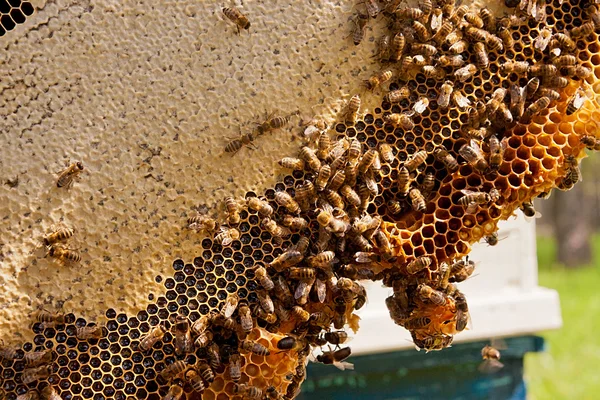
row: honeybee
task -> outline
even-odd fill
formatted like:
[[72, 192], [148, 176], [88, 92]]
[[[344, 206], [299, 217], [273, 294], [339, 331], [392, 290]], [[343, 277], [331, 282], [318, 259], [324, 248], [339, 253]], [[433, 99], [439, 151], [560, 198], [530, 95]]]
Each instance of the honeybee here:
[[331, 167], [327, 164], [325, 164], [321, 166], [321, 167], [315, 180], [314, 184], [317, 191], [318, 192], [320, 192], [324, 190], [328, 182], [331, 175]]
[[565, 74], [571, 76], [575, 78], [584, 79], [586, 79], [591, 76], [592, 72], [593, 71], [589, 68], [585, 67], [581, 65], [574, 65], [570, 66], [567, 66], [563, 68], [561, 72], [564, 71]]
[[413, 107], [413, 111], [418, 114], [422, 114], [427, 108], [429, 104], [429, 100], [425, 97], [420, 97]]
[[246, 384], [236, 384], [233, 389], [234, 394], [240, 395], [243, 399], [254, 400], [260, 400], [263, 395], [262, 389], [255, 386], [251, 386]]
[[412, 318], [404, 322], [404, 327], [409, 330], [415, 330], [422, 329], [426, 327], [431, 323], [431, 319], [428, 317], [415, 317], [417, 318]]
[[314, 278], [316, 274], [316, 273], [315, 269], [307, 267], [293, 267], [289, 269], [289, 278], [293, 279], [302, 280], [309, 280]]
[[262, 221], [262, 227], [274, 237], [278, 237], [283, 238], [287, 237], [291, 235], [291, 230], [286, 227], [280, 226], [273, 220], [269, 218], [264, 218]]
[[320, 303], [324, 303], [326, 299], [327, 290], [325, 282], [320, 279], [317, 278], [314, 283], [313, 286], [314, 289], [317, 297], [317, 299]]
[[553, 65], [559, 67], [573, 65], [577, 64], [577, 58], [573, 55], [568, 54], [566, 55], [562, 55], [553, 59], [552, 61]]
[[321, 210], [317, 217], [317, 221], [318, 221], [320, 225], [326, 228], [326, 230], [339, 236], [343, 236], [349, 227], [348, 223], [342, 220], [335, 218], [329, 210]]
[[[459, 169], [458, 163], [452, 154], [450, 154], [446, 148], [442, 144], [433, 151], [433, 155], [437, 160], [443, 164], [449, 172], [455, 172]], [[400, 172], [397, 176], [400, 177]]]
[[302, 160], [297, 158], [289, 157], [284, 157], [277, 163], [282, 167], [294, 170], [298, 170], [300, 171], [304, 170], [305, 164], [306, 163]]
[[317, 356], [316, 359], [319, 362], [328, 365], [332, 365], [336, 366], [339, 370], [354, 370], [354, 365], [350, 363], [344, 361], [351, 355], [351, 351], [350, 347], [346, 347], [335, 351], [331, 351], [323, 352], [323, 354]]
[[514, 73], [518, 75], [523, 75], [528, 73], [530, 66], [528, 62], [524, 61], [516, 61], [508, 60], [500, 65], [500, 71], [505, 74]]
[[495, 201], [500, 197], [499, 193], [496, 189], [492, 189], [490, 193], [480, 192], [475, 192], [464, 188], [461, 192], [465, 195], [459, 199], [458, 204], [467, 207], [465, 213], [469, 214], [475, 211], [478, 205], [483, 205]]
[[262, 309], [269, 314], [273, 314], [274, 312], [274, 304], [271, 298], [268, 293], [264, 290], [259, 290], [261, 291], [257, 291], [257, 293], [258, 301]]
[[246, 302], [244, 302], [239, 305], [238, 312], [240, 319], [240, 325], [244, 331], [244, 332], [248, 333], [252, 330], [254, 326], [251, 311]]
[[402, 88], [388, 92], [385, 96], [384, 99], [390, 103], [398, 103], [403, 100], [409, 98], [410, 94], [410, 89], [406, 86], [402, 87]]
[[559, 185], [559, 189], [564, 190], [570, 190], [581, 178], [581, 174], [578, 163], [577, 158], [571, 155], [566, 155], [565, 158], [564, 164], [566, 171], [566, 175], [563, 179]]
[[55, 244], [49, 247], [46, 255], [52, 257], [56, 263], [63, 267], [70, 263], [77, 263], [81, 260], [81, 256], [78, 251], [70, 249], [58, 244]]
[[400, 303], [395, 296], [388, 296], [385, 301], [387, 307], [391, 318], [396, 324], [403, 324], [408, 317], [408, 313], [405, 310], [407, 309], [400, 305]]
[[[456, 42], [449, 47], [449, 52], [452, 54], [457, 55], [462, 53], [466, 51], [468, 47], [468, 42], [465, 40], [461, 39]], [[473, 64], [468, 64], [471, 65]]]
[[589, 150], [594, 150], [599, 151], [600, 149], [600, 140], [595, 137], [591, 135], [583, 135], [580, 140]]
[[[403, 209], [402, 205], [399, 201], [391, 199], [387, 202], [387, 208], [389, 212], [393, 215], [398, 215], [402, 213]], [[360, 245], [362, 251], [369, 251], [370, 244], [369, 243], [364, 237], [360, 236], [359, 235], [356, 239], [360, 242], [364, 242], [364, 245]]]
[[406, 269], [408, 273], [413, 275], [428, 267], [432, 263], [432, 259], [430, 257], [426, 256], [421, 256], [419, 257], [407, 264]]
[[404, 35], [399, 32], [394, 35], [391, 43], [389, 55], [390, 61], [397, 62], [401, 60], [403, 52], [405, 47], [406, 41]]
[[342, 210], [346, 207], [345, 206], [343, 199], [340, 194], [329, 189], [325, 189], [325, 197], [328, 202], [334, 207], [339, 209]]
[[213, 338], [213, 333], [210, 331], [204, 331], [197, 336], [194, 343], [197, 348], [205, 348], [212, 342]]
[[426, 203], [424, 198], [421, 192], [416, 188], [412, 188], [409, 192], [409, 197], [411, 201], [412, 208], [416, 211], [425, 212], [426, 208]]
[[343, 195], [342, 196], [348, 201], [349, 204], [359, 207], [361, 203], [361, 199], [354, 189], [348, 185], [343, 185], [339, 192]]
[[470, 277], [474, 271], [475, 267], [475, 263], [467, 257], [465, 260], [460, 260], [452, 264], [450, 268], [450, 276], [449, 281], [453, 283], [458, 283], [463, 281]]
[[510, 111], [515, 117], [520, 118], [524, 111], [526, 92], [526, 87], [522, 88], [515, 84], [512, 84], [510, 88]]
[[365, 174], [369, 168], [371, 168], [377, 160], [378, 156], [378, 152], [373, 149], [369, 149], [361, 158], [358, 167], [358, 169], [361, 174]]
[[195, 369], [191, 368], [185, 372], [185, 379], [190, 385], [197, 393], [201, 393], [205, 390], [206, 386], [203, 379], [199, 373]]
[[347, 158], [349, 165], [353, 165], [357, 164], [362, 151], [362, 145], [359, 140], [355, 138], [350, 143], [348, 150]]
[[345, 122], [353, 125], [356, 121], [358, 113], [360, 109], [361, 101], [360, 96], [357, 94], [352, 97], [348, 103], [347, 108], [345, 115]]
[[240, 12], [237, 8], [233, 7], [226, 7], [222, 9], [223, 14], [231, 21], [236, 24], [237, 31], [238, 35], [241, 32], [240, 29], [248, 30], [250, 28], [251, 24], [247, 17]]
[[184, 395], [184, 390], [182, 386], [178, 383], [175, 383], [170, 386], [168, 391], [163, 400], [181, 400]]
[[571, 115], [573, 114], [581, 108], [585, 102], [586, 98], [585, 94], [581, 88], [580, 87], [573, 97], [569, 102], [566, 109], [566, 113], [567, 115]]
[[437, 53], [437, 48], [434, 46], [429, 44], [417, 43], [413, 43], [411, 46], [411, 51], [416, 55], [414, 56], [420, 55], [427, 59], [433, 56]]
[[472, 166], [479, 171], [484, 173], [488, 170], [489, 166], [480, 147], [476, 141], [472, 139], [469, 144], [463, 145], [459, 150], [459, 154]]
[[380, 145], [379, 143], [379, 153], [384, 162], [388, 163], [392, 163], [395, 157], [392, 148], [389, 144], [385, 143], [381, 143]]
[[241, 358], [239, 354], [231, 354], [229, 357], [229, 376], [233, 382], [238, 382], [241, 378]]
[[84, 169], [82, 162], [76, 162], [71, 164], [65, 169], [59, 172], [56, 184], [58, 188], [64, 187], [68, 189], [73, 186], [74, 181]]
[[261, 344], [257, 342], [250, 340], [247, 339], [240, 342], [240, 349], [247, 352], [250, 352], [257, 355], [262, 356], [266, 356], [270, 355], [270, 352], [268, 348]]
[[[531, 99], [538, 90], [540, 83], [540, 79], [537, 77], [533, 77], [535, 78], [530, 79], [525, 87], [525, 96], [527, 99]], [[521, 114], [522, 116], [522, 111]]]
[[[16, 397], [16, 400], [40, 400], [40, 395], [36, 389], [31, 389], [33, 390], [28, 390], [27, 392]], [[3, 389], [0, 393], [3, 396], [2, 399], [6, 399], [4, 390]]]
[[423, 349], [427, 352], [432, 351], [436, 351], [441, 350], [450, 346], [453, 340], [453, 336], [445, 335], [440, 335], [428, 336], [422, 340], [414, 340], [417, 338], [413, 335], [413, 340], [418, 350]]
[[191, 329], [194, 333], [198, 335], [203, 333], [204, 332], [205, 332], [212, 320], [212, 315], [208, 314], [210, 315], [202, 315], [195, 321], [191, 324]]
[[187, 220], [189, 230], [190, 229], [195, 229], [197, 232], [204, 231], [211, 233], [217, 230], [219, 225], [217, 221], [207, 216], [196, 213], [197, 214], [191, 217]]
[[484, 7], [479, 10], [479, 15], [483, 23], [483, 27], [489, 32], [495, 32], [497, 29], [496, 21], [496, 17], [494, 15], [488, 8]]
[[246, 203], [249, 208], [256, 211], [263, 216], [268, 217], [272, 215], [274, 211], [271, 205], [265, 200], [260, 199], [256, 197], [250, 197], [246, 199]]
[[299, 251], [300, 253], [305, 254], [308, 247], [310, 243], [310, 239], [309, 238], [305, 236], [301, 236], [298, 241], [294, 246], [295, 250]]
[[399, 10], [396, 11], [396, 17], [400, 19], [417, 20], [418, 20], [422, 19], [424, 14], [422, 10], [418, 8], [410, 8], [409, 7]]
[[314, 150], [304, 145], [301, 149], [299, 153], [299, 157], [303, 160], [310, 169], [314, 171], [318, 171], [321, 167], [321, 162], [316, 155]]
[[259, 265], [254, 268], [255, 276], [258, 281], [264, 289], [269, 291], [273, 289], [274, 285], [274, 284], [264, 267], [260, 265]]
[[365, 37], [366, 31], [366, 27], [370, 17], [366, 14], [358, 13], [354, 22], [354, 27], [351, 33], [352, 38], [355, 45], [359, 45]]
[[377, 1], [378, 0], [365, 0], [364, 3], [365, 7], [370, 18], [376, 18], [377, 16], [381, 11], [380, 7]]
[[0, 341], [0, 360], [13, 360], [17, 358], [18, 354], [18, 348], [5, 346], [4, 342], [1, 338]]
[[392, 78], [393, 74], [391, 70], [386, 70], [373, 75], [368, 80], [364, 81], [364, 85], [365, 85], [367, 89], [372, 91], [383, 84], [388, 81]]
[[[449, 21], [443, 21], [443, 16], [441, 13], [436, 15], [432, 16], [431, 25], [432, 31], [437, 31], [432, 38], [438, 45], [442, 45], [445, 42], [451, 45], [460, 37], [458, 35], [453, 35], [454, 25]], [[452, 34], [454, 37], [449, 39]], [[439, 27], [439, 30], [436, 28]]]
[[423, 301], [429, 301], [435, 305], [442, 306], [446, 304], [446, 300], [442, 292], [435, 290], [429, 286], [425, 284], [420, 284], [417, 288], [417, 292]]
[[239, 224], [240, 220], [240, 207], [237, 201], [232, 197], [225, 197], [225, 205], [228, 216], [227, 219], [229, 224], [234, 225]]
[[559, 46], [563, 49], [567, 50], [571, 50], [575, 49], [576, 45], [574, 41], [567, 35], [563, 33], [559, 32], [553, 35], [553, 38]]
[[521, 123], [529, 123], [532, 117], [540, 113], [540, 112], [548, 107], [551, 101], [549, 97], [543, 96], [528, 106], [525, 110], [520, 120]]
[[435, 185], [435, 176], [432, 172], [428, 172], [423, 180], [423, 182], [421, 188], [421, 192], [424, 198], [427, 199], [433, 190], [433, 189]]
[[506, 49], [512, 49], [514, 45], [514, 39], [510, 30], [508, 29], [502, 29], [497, 32], [498, 37], [502, 40], [503, 44]]
[[478, 42], [473, 45], [473, 51], [474, 51], [479, 68], [486, 69], [489, 65], [489, 60], [487, 52], [485, 48], [485, 46], [482, 42]]
[[156, 343], [162, 339], [166, 333], [166, 329], [163, 324], [161, 324], [154, 327], [145, 335], [141, 338], [138, 347], [141, 352], [146, 352], [150, 350], [154, 345]]
[[[446, 72], [441, 68], [436, 67], [431, 65], [426, 65], [422, 66], [421, 71], [427, 78], [444, 79], [446, 75]], [[419, 56], [415, 56], [415, 58], [417, 57]]]
[[104, 330], [103, 326], [99, 325], [93, 325], [95, 326], [90, 326], [78, 327], [76, 331], [76, 337], [81, 340], [100, 339], [104, 337]]
[[307, 322], [310, 318], [310, 313], [309, 313], [299, 306], [294, 306], [292, 309], [292, 313], [295, 317], [296, 318], [302, 322]]
[[470, 64], [458, 69], [454, 72], [454, 75], [459, 81], [464, 82], [471, 77], [477, 72], [477, 67], [473, 64]]
[[252, 143], [255, 139], [254, 132], [249, 132], [251, 133], [244, 134], [237, 138], [230, 140], [225, 147], [225, 152], [234, 154], [238, 152], [244, 145], [252, 146], [253, 148], [257, 147]]
[[45, 380], [51, 375], [52, 371], [52, 366], [48, 365], [38, 367], [34, 368], [28, 368], [23, 371], [21, 377], [22, 383], [26, 385], [36, 381]]
[[513, 121], [513, 117], [508, 107], [505, 103], [500, 103], [499, 107], [497, 111], [497, 120], [501, 122], [503, 124], [509, 124]]
[[186, 316], [180, 315], [176, 315], [175, 322], [173, 327], [174, 333], [174, 341], [175, 353], [178, 355], [184, 355], [193, 351], [193, 343], [190, 330], [190, 325], [188, 320]]
[[52, 232], [44, 236], [41, 241], [44, 246], [48, 247], [59, 242], [67, 240], [72, 237], [74, 233], [73, 229], [66, 227], [57, 227], [52, 229]]
[[220, 350], [218, 344], [213, 342], [206, 348], [207, 353], [210, 367], [214, 370], [218, 370], [221, 366], [222, 365], [221, 360]]
[[212, 369], [209, 364], [203, 361], [202, 362], [198, 362], [195, 366], [195, 368], [205, 381], [210, 384], [214, 381], [214, 373]]
[[501, 357], [500, 351], [490, 345], [487, 345], [481, 350], [481, 354], [484, 361], [478, 368], [480, 372], [487, 373], [492, 373], [497, 371], [503, 367], [504, 365], [499, 361]]
[[49, 384], [43, 388], [40, 392], [40, 399], [43, 400], [60, 400], [62, 399], [58, 393], [56, 391], [51, 384]]
[[294, 294], [294, 298], [295, 298], [298, 305], [304, 305], [308, 302], [308, 298], [311, 290], [315, 281], [314, 274], [311, 278], [303, 279], [299, 281]]
[[409, 172], [413, 172], [414, 171], [422, 165], [425, 161], [428, 155], [427, 151], [426, 150], [422, 150], [415, 153], [411, 156], [411, 158], [404, 162], [404, 166]]
[[452, 95], [452, 98], [457, 107], [462, 109], [467, 107], [471, 105], [471, 101], [465, 96], [460, 92], [456, 91], [454, 91]]
[[569, 80], [565, 77], [561, 76], [553, 76], [551, 77], [545, 77], [543, 82], [545, 86], [557, 88], [563, 88], [569, 85]]
[[235, 240], [239, 239], [241, 235], [239, 230], [232, 228], [221, 227], [220, 232], [215, 236], [214, 241], [215, 243], [223, 246], [227, 246]]
[[308, 262], [312, 267], [323, 269], [326, 269], [330, 267], [332, 263], [337, 262], [337, 258], [335, 258], [335, 252], [331, 251], [323, 251], [314, 256], [309, 257]]
[[[459, 25], [460, 20], [462, 20], [464, 16], [465, 16], [469, 9], [467, 5], [462, 5], [455, 9], [454, 9], [449, 18], [451, 22], [455, 25]], [[450, 6], [450, 2], [447, 2], [446, 5]], [[448, 9], [452, 9], [453, 6]]]
[[415, 125], [410, 115], [406, 113], [393, 113], [388, 115], [384, 116], [384, 121], [396, 127], [400, 127], [405, 130], [409, 130], [413, 129]]
[[288, 268], [297, 264], [303, 260], [304, 256], [301, 252], [293, 249], [289, 249], [275, 258], [269, 265], [277, 271], [280, 272]]
[[65, 314], [57, 313], [50, 313], [44, 310], [40, 310], [34, 313], [34, 317], [35, 321], [41, 323], [45, 327], [53, 327], [56, 325], [61, 325], [66, 323], [67, 319]]
[[488, 34], [486, 37], [485, 42], [488, 47], [491, 51], [497, 50], [501, 51], [504, 47], [502, 39], [497, 36], [493, 34]]
[[491, 170], [498, 170], [499, 167], [503, 160], [504, 152], [507, 146], [507, 140], [506, 138], [501, 141], [494, 135], [491, 135], [489, 139], [490, 155], [489, 162], [489, 166]]
[[224, 303], [220, 313], [222, 315], [226, 318], [230, 318], [238, 307], [239, 299], [238, 295], [234, 293], [230, 293]]
[[277, 203], [279, 205], [286, 208], [288, 212], [293, 213], [291, 214], [296, 214], [300, 212], [300, 207], [298, 203], [288, 193], [283, 191], [278, 191], [280, 192], [275, 193], [275, 200]]
[[558, 72], [558, 68], [555, 66], [551, 64], [536, 64], [529, 67], [529, 73], [534, 76], [548, 77], [556, 75]]
[[52, 349], [45, 349], [47, 350], [38, 351], [27, 353], [25, 353], [23, 360], [24, 360], [26, 368], [33, 368], [42, 365], [50, 364], [53, 359], [53, 353]]
[[543, 28], [539, 33], [539, 34], [534, 41], [534, 47], [539, 50], [543, 52], [547, 47], [549, 43], [552, 36], [552, 31], [548, 28]]
[[449, 106], [450, 99], [453, 92], [453, 82], [451, 81], [446, 81], [442, 84], [439, 96], [437, 100], [437, 103], [440, 107], [445, 108]]

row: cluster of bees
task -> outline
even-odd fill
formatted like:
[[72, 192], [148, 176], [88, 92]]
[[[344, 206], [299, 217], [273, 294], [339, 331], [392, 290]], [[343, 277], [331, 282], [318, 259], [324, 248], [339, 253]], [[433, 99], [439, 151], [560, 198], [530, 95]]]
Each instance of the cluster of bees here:
[[[417, 349], [440, 350], [451, 345], [455, 334], [468, 328], [470, 317], [466, 298], [456, 285], [473, 275], [476, 263], [444, 240], [445, 249], [429, 249], [409, 234], [427, 217], [438, 211], [441, 189], [459, 178], [469, 184], [445, 191], [455, 219], [466, 216], [476, 225], [499, 219], [505, 210], [520, 208], [528, 218], [538, 215], [532, 203], [533, 191], [515, 202], [500, 180], [513, 171], [504, 155], [520, 140], [510, 141], [515, 129], [542, 120], [547, 110], [561, 103], [566, 117], [576, 114], [590, 96], [586, 81], [593, 75], [578, 55], [586, 38], [600, 28], [600, 14], [596, 6], [588, 3], [576, 6], [581, 23], [566, 31], [557, 23], [545, 23], [547, 2], [534, 0], [504, 1], [508, 7], [515, 7], [515, 14], [498, 18], [485, 8], [474, 11], [451, 0], [422, 0], [418, 8], [405, 7], [400, 0], [365, 0], [357, 4], [358, 13], [353, 24], [351, 39], [356, 46], [362, 43], [370, 20], [381, 17], [387, 18], [387, 31], [379, 41], [378, 55], [382, 69], [363, 82], [364, 90], [384, 94], [370, 133], [361, 119], [361, 96], [351, 96], [335, 138], [324, 123], [311, 122], [304, 132], [306, 141], [296, 157], [286, 157], [277, 162], [292, 175], [294, 184], [279, 185], [262, 197], [249, 192], [244, 199], [225, 198], [225, 219], [219, 220], [199, 213], [186, 220], [189, 228], [210, 234], [211, 257], [239, 245], [248, 230], [260, 230], [260, 241], [253, 248], [268, 246], [277, 250], [239, 272], [254, 284], [231, 290], [197, 317], [182, 311], [167, 311], [168, 321], [153, 324], [131, 347], [150, 358], [169, 341], [173, 347], [169, 360], [155, 370], [164, 400], [177, 400], [204, 393], [225, 382], [224, 388], [213, 389], [241, 399], [295, 399], [305, 378], [308, 360], [350, 369], [347, 326], [356, 331], [359, 318], [355, 313], [367, 302], [367, 293], [360, 280], [380, 280], [394, 291], [385, 301], [393, 322], [409, 330]], [[30, 388], [20, 399], [59, 399], [49, 378], [55, 353], [52, 349], [24, 353], [20, 350], [1, 347], [0, 358], [23, 364], [20, 380]], [[283, 353], [296, 361], [283, 382], [251, 380], [247, 368], [258, 360], [278, 357]], [[288, 125], [291, 117], [270, 115], [253, 130], [230, 141], [224, 150], [234, 154], [245, 146], [254, 146], [257, 137]], [[579, 155], [569, 142], [554, 187], [567, 191], [580, 180]], [[51, 256], [64, 262], [80, 260], [56, 252], [74, 231], [62, 227], [42, 239]], [[442, 127], [452, 132], [437, 142], [424, 122], [433, 112], [454, 118]], [[492, 372], [502, 367], [498, 345], [482, 348], [481, 372]], [[78, 340], [99, 339], [106, 335], [106, 326], [79, 326], [74, 333]], [[238, 33], [251, 27], [248, 18], [235, 8], [223, 8], [223, 14], [236, 25]], [[76, 162], [60, 174], [57, 187], [69, 187], [84, 167]], [[40, 312], [36, 321], [46, 326], [69, 324], [65, 315]], [[587, 149], [600, 150], [600, 141], [588, 132], [577, 137]], [[498, 243], [497, 233], [487, 230], [467, 241], [485, 240], [490, 246]], [[275, 341], [264, 340], [267, 331]], [[493, 216], [481, 210], [497, 210]], [[422, 136], [422, 141], [407, 139]]]

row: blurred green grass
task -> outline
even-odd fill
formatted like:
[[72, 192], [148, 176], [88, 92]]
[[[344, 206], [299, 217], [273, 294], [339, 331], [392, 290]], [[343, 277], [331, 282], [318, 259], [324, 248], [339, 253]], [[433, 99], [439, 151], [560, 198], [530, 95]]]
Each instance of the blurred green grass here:
[[[541, 333], [546, 340], [547, 352], [526, 355], [525, 372], [530, 400], [558, 399], [600, 399], [600, 255], [596, 250], [592, 265], [580, 269], [568, 270], [557, 264], [554, 256], [555, 244], [553, 239], [545, 237], [538, 237], [539, 285], [555, 289], [559, 292], [563, 319], [563, 328], [556, 331]], [[600, 249], [600, 236], [596, 235], [593, 239], [593, 249]]]

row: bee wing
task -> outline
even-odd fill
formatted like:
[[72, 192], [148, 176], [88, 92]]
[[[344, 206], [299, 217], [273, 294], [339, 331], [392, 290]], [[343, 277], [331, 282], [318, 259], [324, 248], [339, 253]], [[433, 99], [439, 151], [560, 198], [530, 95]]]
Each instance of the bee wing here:
[[535, 221], [534, 220], [542, 217], [542, 214], [538, 211], [536, 211], [534, 216], [533, 217], [529, 217], [525, 216], [525, 219], [529, 222]]
[[460, 108], [465, 108], [471, 105], [471, 101], [465, 96], [461, 93], [457, 91], [453, 92], [453, 99], [456, 105]]
[[478, 204], [474, 202], [470, 202], [465, 211], [465, 214], [470, 214], [474, 213], [477, 209], [478, 208]]
[[368, 263], [372, 261], [370, 257], [374, 254], [373, 253], [365, 252], [359, 252], [355, 253], [355, 261], [359, 263]]
[[443, 23], [443, 15], [442, 13], [436, 14], [434, 13], [431, 18], [431, 22], [430, 23], [431, 29], [433, 32], [437, 32], [442, 25]]
[[491, 341], [491, 346], [499, 350], [504, 350], [508, 348], [507, 344], [505, 340], [501, 338], [492, 338]]
[[500, 144], [502, 151], [505, 151], [507, 149], [508, 145], [508, 137], [505, 137], [500, 143]]
[[479, 157], [483, 157], [484, 156], [480, 146], [479, 145], [474, 139], [471, 139], [470, 144], [470, 146]]
[[421, 99], [416, 103], [415, 104], [413, 108], [413, 111], [419, 114], [423, 113], [427, 107], [426, 101], [422, 99]]
[[483, 361], [479, 366], [478, 369], [481, 373], [488, 374], [494, 373], [498, 371], [503, 368], [504, 364], [497, 360], [493, 359]]
[[479, 193], [479, 192], [466, 189], [464, 189], [460, 191], [465, 195], [470, 195]]
[[321, 281], [320, 279], [316, 279], [314, 285], [317, 295], [319, 302], [322, 303], [325, 301], [326, 297], [326, 292], [327, 290], [325, 282]]
[[341, 362], [335, 362], [332, 364], [338, 368], [338, 369], [343, 370], [354, 370], [354, 364], [347, 362], [343, 361]]

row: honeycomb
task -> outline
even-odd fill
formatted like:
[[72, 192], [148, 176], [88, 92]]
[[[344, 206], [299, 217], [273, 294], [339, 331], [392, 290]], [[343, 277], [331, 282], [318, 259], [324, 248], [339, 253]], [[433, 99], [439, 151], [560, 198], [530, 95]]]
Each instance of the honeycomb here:
[[[600, 47], [597, 29], [600, 15], [591, 3], [555, 0], [514, 9], [511, 17], [488, 19], [485, 11], [479, 14], [442, 1], [417, 9], [365, 10], [387, 20], [391, 36], [402, 33], [406, 42], [403, 52], [380, 51], [381, 71], [375, 71], [367, 86], [382, 102], [369, 113], [351, 109], [329, 131], [317, 123], [304, 131], [314, 133], [284, 180], [261, 195], [249, 191], [213, 228], [192, 260], [175, 259], [172, 277], [157, 276], [165, 291], [135, 317], [106, 310], [107, 323], [100, 327], [72, 314], [56, 315], [54, 324], [47, 315], [33, 324], [34, 340], [17, 348], [1, 347], [0, 384], [6, 398], [121, 399], [164, 399], [294, 398], [305, 376], [305, 368], [313, 348], [333, 343], [335, 350], [325, 351], [315, 360], [345, 368], [344, 328], [358, 330], [358, 317], [353, 313], [364, 305], [366, 294], [359, 279], [381, 280], [395, 291], [386, 301], [392, 320], [410, 331], [418, 349], [439, 350], [450, 345], [454, 335], [466, 328], [469, 313], [465, 297], [455, 286], [474, 271], [467, 257], [471, 245], [496, 233], [498, 222], [513, 215], [519, 207], [526, 212], [533, 197], [546, 196], [554, 188], [567, 190], [578, 181], [577, 165], [587, 147], [596, 148], [599, 116], [596, 94], [600, 92]], [[145, 352], [140, 346], [153, 333], [164, 332]], [[450, 86], [453, 92], [445, 108], [439, 95]], [[540, 79], [539, 89], [530, 93], [524, 90], [536, 77]], [[465, 46], [455, 55], [456, 42]], [[561, 56], [566, 63], [552, 67]], [[430, 30], [436, 23], [443, 34]], [[402, 93], [397, 102], [390, 93]]]
[[29, 2], [17, 0], [0, 0], [0, 37], [5, 35], [8, 32], [12, 30], [19, 24], [23, 24], [26, 20], [26, 18], [32, 15], [34, 11], [33, 5]]

